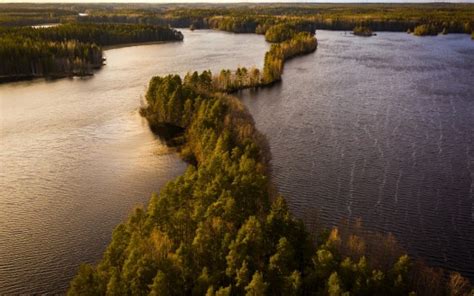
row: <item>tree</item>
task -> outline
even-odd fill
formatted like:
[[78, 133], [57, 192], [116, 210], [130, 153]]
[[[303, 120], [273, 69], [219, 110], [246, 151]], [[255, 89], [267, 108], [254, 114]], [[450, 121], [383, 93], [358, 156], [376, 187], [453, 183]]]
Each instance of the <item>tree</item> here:
[[292, 269], [291, 266], [293, 263], [293, 259], [294, 253], [292, 247], [286, 238], [282, 237], [279, 241], [277, 246], [277, 250], [275, 254], [270, 257], [269, 268], [271, 270], [273, 270], [280, 274], [286, 274]]
[[167, 296], [172, 295], [171, 291], [167, 277], [165, 273], [161, 271], [158, 271], [158, 272], [153, 280], [153, 284], [150, 287], [150, 291], [149, 295], [152, 296]]
[[277, 43], [285, 41], [293, 37], [293, 36], [296, 32], [294, 26], [291, 25], [286, 23], [281, 23], [283, 24], [278, 24], [271, 27], [265, 32], [265, 40], [268, 42], [277, 42]]
[[338, 274], [337, 272], [333, 272], [330, 276], [328, 280], [327, 287], [327, 292], [329, 296], [339, 296], [344, 295], [343, 290], [341, 287], [341, 282], [338, 276]]
[[250, 273], [249, 271], [247, 262], [244, 260], [240, 269], [237, 271], [236, 276], [236, 286], [239, 287], [243, 288], [247, 286], [249, 284], [250, 278]]
[[80, 266], [78, 274], [74, 278], [71, 283], [67, 294], [71, 296], [76, 295], [103, 295], [104, 291], [99, 279], [95, 270], [90, 264], [84, 264]]
[[300, 272], [295, 270], [290, 276], [286, 277], [285, 282], [285, 287], [283, 291], [283, 295], [294, 296], [299, 295], [301, 290], [302, 282], [301, 274]]
[[2, 62], [0, 66], [0, 75], [4, 79], [39, 77], [59, 77], [77, 75], [90, 75], [94, 69], [102, 67], [103, 61], [103, 52], [101, 46], [125, 43], [152, 41], [165, 41], [182, 40], [182, 34], [176, 30], [166, 27], [143, 25], [97, 24], [88, 24], [68, 23], [57, 27], [43, 28], [20, 27], [4, 28], [0, 31], [0, 58]]
[[192, 294], [197, 296], [200, 295], [204, 295], [208, 289], [212, 282], [208, 273], [208, 271], [206, 267], [204, 267], [200, 275], [197, 279], [195, 285], [193, 289]]
[[107, 285], [106, 294], [106, 296], [113, 296], [117, 295], [118, 296], [123, 295], [127, 295], [127, 290], [125, 286], [123, 284], [120, 278], [120, 275], [116, 268], [112, 268], [112, 274], [109, 281]]
[[242, 226], [239, 230], [236, 239], [231, 243], [229, 252], [227, 256], [227, 264], [226, 275], [234, 277], [241, 268], [245, 260], [248, 265], [248, 269], [252, 272], [263, 265], [262, 259], [264, 250], [263, 239], [263, 234], [260, 222], [252, 215]]
[[393, 287], [395, 289], [400, 293], [408, 293], [408, 274], [411, 266], [410, 259], [407, 255], [402, 255], [399, 259], [395, 264], [392, 271]]
[[463, 296], [474, 295], [474, 290], [471, 286], [468, 280], [460, 275], [459, 273], [455, 272], [454, 272], [450, 274], [448, 286], [448, 294], [451, 296]]

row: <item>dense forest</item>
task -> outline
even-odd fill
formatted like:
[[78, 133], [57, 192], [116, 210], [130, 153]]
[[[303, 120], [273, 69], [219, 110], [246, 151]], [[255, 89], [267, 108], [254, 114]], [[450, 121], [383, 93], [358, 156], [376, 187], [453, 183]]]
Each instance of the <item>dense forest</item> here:
[[91, 74], [93, 69], [101, 67], [103, 59], [101, 46], [150, 41], [165, 41], [182, 40], [182, 34], [175, 30], [165, 27], [146, 25], [88, 24], [71, 24], [42, 28], [20, 27], [0, 28], [0, 57], [2, 61], [0, 65], [0, 81], [6, 81], [38, 77], [58, 77], [74, 75], [86, 75]]
[[72, 19], [78, 14], [72, 7], [67, 7], [60, 5], [51, 5], [45, 6], [37, 5], [33, 6], [30, 4], [0, 4], [0, 26], [28, 26], [52, 23], [58, 23], [69, 18]]
[[137, 207], [126, 222], [116, 227], [109, 245], [101, 261], [96, 266], [84, 264], [70, 284], [69, 295], [333, 295], [407, 295], [413, 292], [419, 295], [468, 295], [472, 289], [469, 282], [457, 273], [449, 274], [446, 280], [442, 271], [430, 268], [409, 258], [398, 245], [392, 236], [365, 232], [359, 223], [352, 223], [327, 231], [321, 230], [316, 237], [310, 235], [301, 222], [292, 217], [283, 198], [274, 194], [268, 176], [269, 153], [265, 139], [255, 128], [252, 118], [242, 103], [228, 92], [254, 85], [264, 85], [281, 78], [284, 60], [293, 56], [313, 51], [316, 46], [315, 37], [302, 31], [283, 42], [274, 44], [266, 55], [264, 70], [240, 68], [236, 71], [224, 70], [216, 77], [209, 71], [189, 73], [183, 78], [177, 75], [151, 78], [146, 95], [147, 105], [141, 112], [147, 119], [153, 130], [166, 129], [176, 131], [170, 138], [180, 145], [180, 154], [190, 165], [183, 175], [168, 183], [159, 194], [154, 194], [146, 208]]
[[34, 8], [26, 4], [3, 4], [0, 13], [0, 26], [30, 25], [44, 23], [71, 22], [102, 23], [130, 23], [137, 24], [170, 25], [177, 28], [192, 27], [196, 29], [209, 28], [241, 33], [254, 33], [265, 34], [266, 30], [276, 24], [294, 21], [309, 23], [314, 29], [351, 30], [357, 26], [365, 26], [375, 31], [397, 31], [401, 32], [414, 31], [415, 27], [421, 25], [430, 25], [439, 33], [471, 33], [474, 29], [474, 5], [466, 3], [391, 4], [387, 3], [383, 4], [324, 4], [320, 3], [304, 4], [189, 4], [185, 6], [169, 4], [73, 4], [36, 5]]

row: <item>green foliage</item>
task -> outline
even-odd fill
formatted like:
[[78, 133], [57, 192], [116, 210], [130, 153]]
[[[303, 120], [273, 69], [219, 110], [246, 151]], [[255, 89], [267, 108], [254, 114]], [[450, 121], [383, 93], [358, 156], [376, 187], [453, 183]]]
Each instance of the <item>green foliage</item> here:
[[255, 272], [249, 285], [245, 288], [246, 292], [245, 296], [257, 296], [266, 295], [266, 291], [268, 286], [268, 284], [264, 282], [263, 277], [260, 272]]
[[45, 76], [52, 77], [70, 75], [82, 75], [91, 73], [93, 69], [100, 67], [102, 64], [102, 52], [101, 48], [94, 44], [85, 44], [74, 40], [53, 42], [45, 40], [35, 40], [28, 38], [24, 38], [19, 35], [5, 34], [0, 34], [0, 55], [2, 62], [0, 65], [0, 81], [5, 81], [26, 78], [40, 77]]
[[[292, 32], [288, 39], [282, 42], [273, 44], [268, 52], [266, 52], [264, 60], [264, 66], [263, 71], [255, 68], [249, 69], [243, 67], [238, 69], [234, 72], [230, 70], [222, 70], [218, 76], [213, 77], [212, 84], [213, 91], [231, 92], [247, 88], [252, 88], [269, 85], [280, 80], [283, 70], [284, 62], [289, 59], [296, 56], [306, 54], [315, 51], [317, 47], [317, 40], [311, 33], [305, 32], [294, 33], [299, 29], [294, 25], [288, 25], [287, 27], [296, 28]], [[277, 25], [266, 31], [269, 32], [276, 32], [283, 26]], [[274, 27], [278, 28], [273, 31]]]
[[150, 291], [149, 295], [152, 296], [165, 296], [172, 295], [171, 292], [169, 280], [166, 274], [162, 271], [158, 271], [153, 281], [153, 283], [150, 288]]
[[266, 41], [276, 43], [282, 42], [292, 38], [296, 33], [301, 32], [306, 32], [313, 35], [316, 29], [314, 24], [308, 20], [300, 19], [285, 19], [284, 21], [278, 20], [280, 23], [269, 27], [265, 32], [265, 37]]
[[439, 31], [439, 28], [432, 24], [425, 24], [417, 26], [416, 26], [414, 30], [414, 35], [419, 36], [434, 35], [438, 35]]
[[104, 284], [100, 280], [96, 271], [93, 266], [85, 264], [81, 265], [77, 275], [71, 282], [69, 290], [67, 295], [102, 295], [102, 289], [101, 285]]
[[341, 296], [344, 294], [342, 289], [341, 286], [341, 282], [338, 276], [337, 272], [333, 272], [330, 276], [328, 280], [327, 287], [327, 295], [332, 296]]
[[356, 26], [353, 30], [353, 34], [357, 36], [369, 37], [373, 35], [372, 31], [369, 27], [361, 26]]
[[58, 7], [58, 5], [51, 5], [48, 7], [34, 6], [30, 4], [18, 4], [3, 4], [0, 10], [0, 26], [26, 26], [57, 23], [75, 16], [77, 13], [72, 9], [64, 7]]
[[226, 31], [237, 33], [255, 33], [260, 20], [258, 17], [251, 17], [241, 16], [237, 17], [225, 16], [216, 16], [210, 18], [207, 22], [207, 27], [214, 29]]
[[[341, 232], [336, 228], [314, 242], [302, 223], [294, 219], [282, 197], [271, 197], [267, 171], [269, 157], [262, 137], [255, 128], [251, 117], [240, 101], [225, 93], [247, 87], [265, 85], [280, 79], [284, 61], [294, 56], [314, 51], [316, 47], [316, 39], [308, 32], [299, 32], [286, 41], [272, 45], [265, 57], [265, 65], [262, 73], [240, 67], [237, 71], [224, 70], [216, 77], [209, 71], [189, 73], [183, 78], [173, 75], [151, 78], [146, 96], [148, 106], [140, 111], [153, 128], [178, 128], [184, 131], [181, 136], [183, 141], [179, 149], [184, 158], [190, 160], [190, 165], [183, 175], [170, 182], [157, 194], [153, 195], [146, 209], [137, 208], [125, 223], [117, 227], [102, 260], [96, 267], [84, 266], [70, 284], [69, 295], [96, 294], [139, 295], [345, 295], [406, 295], [412, 291], [418, 292], [426, 286], [412, 284], [416, 278], [413, 265], [408, 256], [394, 252], [392, 236], [376, 240], [357, 229]], [[461, 279], [453, 279], [452, 290], [465, 290], [469, 288]]]
[[[313, 52], [317, 46], [317, 39], [308, 32], [301, 32], [293, 35], [291, 39], [280, 43], [272, 44], [270, 50], [266, 53], [263, 71], [255, 68], [248, 69], [244, 67], [239, 68], [235, 71], [223, 70], [214, 77], [210, 71], [205, 71], [200, 74], [196, 72], [187, 74], [182, 84], [180, 76], [172, 75], [161, 77], [154, 77], [150, 82], [146, 96], [148, 104], [147, 108], [142, 110], [142, 115], [146, 116], [152, 126], [156, 130], [165, 123], [184, 128], [190, 121], [194, 109], [203, 108], [200, 104], [202, 98], [217, 91], [224, 92], [231, 92], [247, 88], [254, 88], [271, 84], [281, 79], [285, 60], [296, 56]], [[201, 112], [206, 112], [204, 108]]]
[[56, 42], [67, 40], [75, 40], [84, 43], [94, 43], [102, 46], [109, 45], [150, 41], [178, 40], [182, 40], [182, 34], [175, 30], [164, 27], [147, 25], [130, 25], [108, 24], [86, 24], [68, 23], [57, 26], [41, 28], [21, 27], [5, 28], [0, 31], [1, 35], [14, 35], [20, 38], [26, 38], [36, 40], [44, 40]]
[[295, 33], [294, 27], [288, 24], [279, 24], [274, 26], [273, 26], [268, 29], [265, 34], [265, 40], [269, 42], [280, 42], [285, 41], [291, 38]]
[[[1, 5], [0, 14], [0, 25], [17, 26], [64, 22], [96, 23], [127, 23], [134, 24], [169, 25], [176, 28], [188, 28], [192, 25], [195, 29], [210, 28], [239, 33], [253, 33], [264, 34], [271, 26], [282, 23], [297, 22], [303, 21], [311, 24], [313, 29], [351, 30], [356, 26], [361, 24], [369, 27], [376, 31], [394, 31], [405, 32], [423, 24], [432, 24], [438, 27], [440, 32], [444, 29], [449, 33], [470, 33], [474, 27], [474, 5], [467, 3], [429, 3], [417, 4], [409, 3], [405, 4], [383, 3], [346, 3], [342, 4], [328, 3], [297, 3], [287, 4], [283, 3], [251, 4], [244, 5], [240, 4], [189, 4], [185, 6], [177, 4], [148, 5], [144, 4], [96, 4], [92, 5], [76, 4], [46, 4], [39, 6], [33, 6], [26, 4], [6, 4]], [[77, 15], [85, 10], [89, 13], [86, 17]]]

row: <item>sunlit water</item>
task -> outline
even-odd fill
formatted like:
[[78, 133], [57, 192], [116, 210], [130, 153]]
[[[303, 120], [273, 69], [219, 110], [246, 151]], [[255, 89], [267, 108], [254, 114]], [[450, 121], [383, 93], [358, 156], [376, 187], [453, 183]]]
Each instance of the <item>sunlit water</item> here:
[[43, 24], [30, 26], [33, 28], [49, 28], [56, 27], [60, 25], [60, 23], [46, 23], [48, 24]]
[[474, 43], [468, 35], [452, 35], [421, 38], [402, 33], [382, 33], [370, 38], [361, 38], [338, 32], [318, 31], [319, 47], [314, 54], [294, 59], [286, 64], [282, 83], [272, 88], [253, 93], [243, 93], [244, 101], [253, 115], [258, 129], [268, 137], [273, 159], [273, 177], [280, 191], [287, 199], [293, 212], [309, 224], [321, 223], [327, 226], [335, 225], [344, 219], [361, 217], [367, 229], [394, 233], [411, 254], [422, 257], [432, 264], [460, 271], [474, 281]]
[[186, 165], [155, 138], [138, 112], [147, 83], [152, 76], [173, 73], [183, 74], [191, 70], [216, 70], [254, 65], [262, 68], [263, 57], [268, 46], [261, 36], [232, 34], [207, 31], [185, 31], [184, 42], [126, 47], [106, 51], [107, 65], [94, 76], [86, 79], [64, 79], [50, 82], [36, 81], [0, 85], [0, 294], [13, 293], [63, 293], [81, 262], [97, 262], [110, 240], [112, 229], [123, 220], [136, 204], [145, 204], [153, 191], [158, 191], [165, 182], [182, 173]]

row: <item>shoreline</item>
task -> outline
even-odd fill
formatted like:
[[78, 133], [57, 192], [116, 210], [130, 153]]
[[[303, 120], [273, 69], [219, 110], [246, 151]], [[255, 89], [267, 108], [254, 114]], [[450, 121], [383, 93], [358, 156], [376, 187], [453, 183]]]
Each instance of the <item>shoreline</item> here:
[[[106, 65], [106, 63], [101, 64], [103, 65], [93, 67], [93, 72], [84, 74], [71, 73], [67, 73], [55, 74], [46, 76], [30, 75], [16, 75], [10, 76], [6, 75], [4, 76], [0, 76], [0, 84], [11, 83], [25, 81], [33, 81], [41, 79], [48, 81], [56, 80], [66, 78], [83, 77], [94, 76], [96, 71], [102, 69], [102, 67]], [[171, 41], [152, 41], [148, 42], [128, 43], [113, 45], [105, 46], [101, 47], [104, 52], [108, 50], [130, 47], [148, 45], [162, 44], [174, 42], [182, 42], [182, 40], [173, 40]]]
[[[40, 80], [42, 79], [46, 81], [52, 81], [67, 78], [73, 78], [78, 77], [80, 78], [85, 77], [89, 77], [94, 76], [94, 72], [90, 73], [81, 74], [73, 73], [65, 73], [45, 76], [27, 75], [5, 76], [0, 77], [0, 84], [13, 83], [17, 82], [32, 81]], [[103, 66], [95, 68], [94, 67], [94, 71], [100, 70]]]
[[118, 44], [114, 45], [102, 46], [102, 48], [104, 51], [109, 50], [121, 48], [138, 46], [147, 45], [163, 44], [166, 43], [182, 42], [184, 40], [171, 40], [169, 41], [152, 41], [146, 42], [130, 43]]

